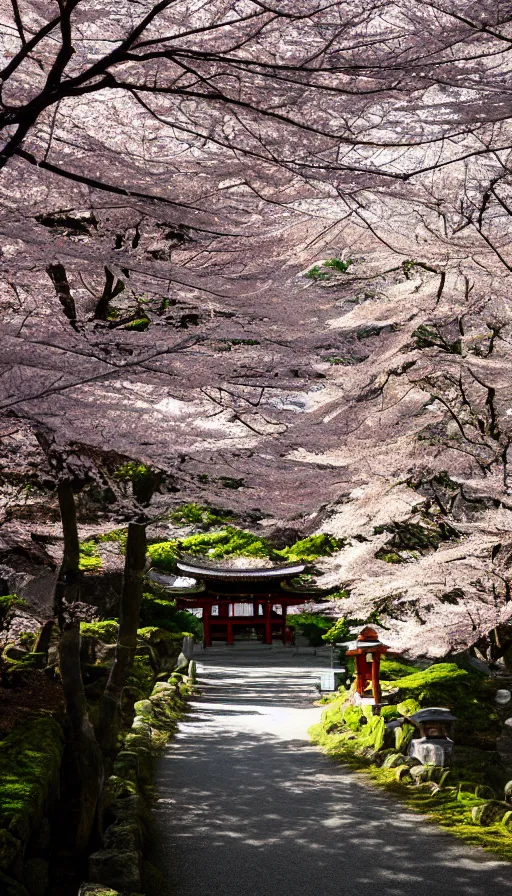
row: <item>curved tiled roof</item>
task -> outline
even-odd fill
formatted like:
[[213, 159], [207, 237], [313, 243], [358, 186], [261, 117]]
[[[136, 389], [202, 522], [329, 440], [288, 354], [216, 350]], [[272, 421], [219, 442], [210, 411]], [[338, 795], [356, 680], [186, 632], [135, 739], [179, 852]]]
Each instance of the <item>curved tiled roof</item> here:
[[185, 575], [203, 579], [217, 579], [237, 581], [258, 581], [270, 579], [277, 580], [296, 576], [304, 572], [305, 564], [301, 563], [285, 564], [266, 568], [256, 567], [247, 567], [241, 568], [218, 565], [203, 559], [185, 558], [177, 562], [178, 570]]

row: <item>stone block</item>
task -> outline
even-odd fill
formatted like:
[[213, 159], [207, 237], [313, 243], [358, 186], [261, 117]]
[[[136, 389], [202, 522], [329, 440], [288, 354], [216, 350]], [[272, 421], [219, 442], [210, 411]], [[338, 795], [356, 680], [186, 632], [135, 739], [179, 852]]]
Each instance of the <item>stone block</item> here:
[[115, 849], [104, 849], [92, 854], [89, 858], [88, 876], [91, 881], [103, 884], [109, 887], [130, 893], [140, 892], [142, 888], [142, 857], [140, 852], [131, 850]]

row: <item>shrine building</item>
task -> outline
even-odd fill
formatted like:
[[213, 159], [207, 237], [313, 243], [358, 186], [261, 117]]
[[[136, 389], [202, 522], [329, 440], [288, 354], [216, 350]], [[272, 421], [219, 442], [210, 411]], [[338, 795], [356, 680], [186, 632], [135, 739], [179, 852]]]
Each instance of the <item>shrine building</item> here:
[[221, 566], [196, 557], [183, 559], [177, 562], [178, 576], [172, 576], [151, 568], [148, 574], [150, 579], [166, 589], [170, 596], [176, 600], [178, 608], [189, 611], [202, 618], [204, 634], [204, 647], [210, 647], [213, 641], [223, 641], [231, 645], [237, 640], [256, 638], [266, 644], [272, 644], [273, 638], [279, 638], [285, 644], [293, 638], [293, 633], [287, 627], [287, 612], [289, 607], [297, 607], [313, 599], [318, 592], [294, 584], [293, 580], [305, 571], [305, 563], [296, 563], [269, 567], [231, 566]]

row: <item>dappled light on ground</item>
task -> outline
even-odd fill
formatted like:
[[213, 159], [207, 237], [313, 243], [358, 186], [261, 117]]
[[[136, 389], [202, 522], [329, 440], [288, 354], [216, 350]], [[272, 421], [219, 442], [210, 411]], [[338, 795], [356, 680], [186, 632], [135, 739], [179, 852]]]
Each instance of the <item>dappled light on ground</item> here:
[[334, 764], [308, 743], [306, 729], [318, 719], [322, 709], [311, 706], [321, 668], [329, 664], [327, 652], [294, 654], [281, 647], [258, 653], [256, 647], [251, 651], [223, 651], [219, 648], [201, 658], [199, 670], [202, 695], [158, 769], [157, 840], [153, 857], [167, 877], [168, 889], [165, 895], [200, 896], [285, 893], [289, 896], [304, 896], [318, 892], [326, 896], [346, 896], [350, 894], [396, 896], [439, 894], [446, 896], [481, 894], [512, 894], [510, 866], [467, 848], [376, 791], [361, 778]]

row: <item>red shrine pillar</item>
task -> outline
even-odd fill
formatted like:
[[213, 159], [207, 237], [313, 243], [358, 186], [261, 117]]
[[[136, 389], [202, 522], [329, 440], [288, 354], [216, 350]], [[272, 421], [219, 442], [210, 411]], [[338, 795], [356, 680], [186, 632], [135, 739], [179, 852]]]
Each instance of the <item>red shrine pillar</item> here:
[[380, 673], [380, 654], [376, 652], [373, 656], [373, 661], [371, 665], [372, 688], [374, 699], [376, 703], [381, 703]]
[[211, 632], [211, 606], [205, 606], [203, 609], [203, 618], [204, 640], [204, 647], [211, 647], [212, 643]]
[[282, 643], [286, 645], [286, 624], [287, 608], [286, 604], [281, 604], [282, 610]]
[[264, 607], [265, 613], [264, 617], [265, 625], [265, 631], [264, 644], [272, 644], [272, 638], [271, 615], [271, 607], [270, 598], [265, 602]]

